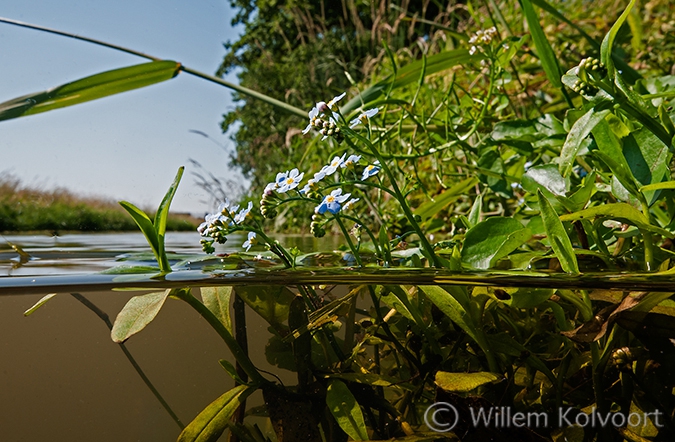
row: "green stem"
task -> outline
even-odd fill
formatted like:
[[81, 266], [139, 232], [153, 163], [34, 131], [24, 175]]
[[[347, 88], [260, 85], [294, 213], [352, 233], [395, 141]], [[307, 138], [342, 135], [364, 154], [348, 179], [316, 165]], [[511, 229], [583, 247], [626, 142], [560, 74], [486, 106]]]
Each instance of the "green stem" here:
[[[185, 426], [150, 380], [127, 348], [123, 342], [118, 344], [123, 353], [142, 380], [146, 386], [160, 403], [165, 410], [171, 417], [181, 430], [185, 428]], [[88, 299], [79, 293], [71, 293], [72, 296], [97, 315], [101, 319], [102, 319], [108, 328], [112, 331], [113, 325], [109, 318], [109, 316]]]
[[[273, 106], [303, 118], [307, 117], [307, 112], [301, 109], [245, 87], [228, 82], [219, 78], [190, 68], [181, 64], [180, 70], [195, 76], [231, 89], [248, 96], [265, 102]], [[0, 17], [0, 22], [63, 36], [109, 48], [155, 61], [159, 61], [163, 59], [121, 46], [67, 32], [27, 23]]]
[[363, 267], [363, 264], [359, 254], [354, 245], [346, 228], [339, 215], [337, 213], [334, 217], [340, 228], [357, 263], [359, 267]]
[[425, 251], [435, 267], [442, 268], [443, 266], [440, 260], [434, 251], [426, 236], [415, 219], [413, 213], [408, 205], [404, 195], [401, 192], [397, 184], [395, 177], [385, 161], [381, 156], [378, 150], [369, 141], [368, 144], [372, 153], [378, 160], [382, 169], [389, 178], [393, 191], [408, 221], [418, 236], [422, 247]]
[[179, 298], [185, 301], [199, 313], [211, 326], [220, 336], [226, 344], [232, 353], [236, 361], [251, 379], [255, 384], [262, 384], [267, 382], [254, 365], [248, 356], [230, 332], [216, 316], [201, 302], [191, 294], [189, 290], [181, 290], [176, 292]]

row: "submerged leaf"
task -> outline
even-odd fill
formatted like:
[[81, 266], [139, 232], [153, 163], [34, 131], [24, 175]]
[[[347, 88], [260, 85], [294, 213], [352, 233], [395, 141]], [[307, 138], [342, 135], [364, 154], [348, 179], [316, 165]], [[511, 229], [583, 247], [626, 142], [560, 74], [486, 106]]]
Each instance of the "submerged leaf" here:
[[230, 301], [233, 291], [233, 286], [218, 286], [216, 287], [204, 287], [200, 288], [202, 300], [204, 304], [223, 324], [232, 333], [232, 326], [230, 314]]
[[222, 395], [200, 412], [190, 424], [183, 430], [178, 438], [178, 442], [213, 442], [217, 440], [223, 432], [227, 426], [234, 413], [240, 405], [248, 396], [254, 392], [257, 388], [243, 385], [240, 385], [232, 389]]
[[43, 297], [36, 303], [34, 305], [24, 312], [24, 316], [28, 316], [35, 312], [36, 310], [46, 303], [55, 296], [57, 295], [57, 293], [53, 293], [47, 295]]
[[156, 316], [166, 300], [172, 291], [181, 289], [168, 289], [162, 292], [158, 292], [132, 297], [120, 312], [115, 320], [111, 334], [112, 340], [117, 343], [123, 342], [133, 335], [144, 329]]
[[243, 299], [245, 303], [260, 315], [264, 319], [277, 330], [287, 329], [282, 323], [287, 320], [291, 303], [296, 295], [286, 287], [282, 286], [265, 286], [257, 285], [255, 286], [237, 286], [235, 289], [236, 293]]
[[358, 403], [349, 389], [342, 381], [335, 379], [331, 380], [327, 390], [326, 403], [329, 409], [342, 429], [346, 433], [354, 440], [369, 440], [362, 412]]
[[435, 382], [437, 386], [446, 391], [466, 393], [471, 391], [482, 385], [496, 382], [502, 379], [501, 375], [488, 372], [456, 373], [437, 371], [435, 378]]

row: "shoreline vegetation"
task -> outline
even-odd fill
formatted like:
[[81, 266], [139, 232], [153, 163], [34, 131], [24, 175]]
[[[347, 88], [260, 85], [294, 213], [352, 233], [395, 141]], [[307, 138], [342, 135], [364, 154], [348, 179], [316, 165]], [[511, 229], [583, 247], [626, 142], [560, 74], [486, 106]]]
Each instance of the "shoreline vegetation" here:
[[[133, 220], [116, 201], [104, 198], [80, 196], [66, 189], [58, 188], [47, 190], [22, 184], [19, 179], [11, 175], [0, 175], [0, 233], [31, 232], [41, 232], [46, 231], [56, 234], [68, 231], [90, 232], [135, 231], [137, 227]], [[186, 213], [171, 213], [167, 223], [167, 231], [194, 231], [199, 223], [198, 219]]]

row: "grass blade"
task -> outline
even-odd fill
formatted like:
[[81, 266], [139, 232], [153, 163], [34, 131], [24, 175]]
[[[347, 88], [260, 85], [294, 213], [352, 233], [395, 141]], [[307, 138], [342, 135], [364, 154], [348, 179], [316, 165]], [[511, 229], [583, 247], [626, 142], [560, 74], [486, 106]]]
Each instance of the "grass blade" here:
[[537, 15], [530, 0], [521, 0], [522, 8], [532, 36], [533, 41], [537, 50], [542, 66], [549, 80], [554, 87], [562, 88], [561, 78], [562, 74], [555, 55], [542, 29]]
[[148, 86], [171, 79], [177, 75], [181, 65], [174, 61], [154, 61], [128, 67], [107, 71], [77, 80], [46, 91], [22, 96], [0, 104], [0, 121], [6, 120], [39, 113], [61, 108]]

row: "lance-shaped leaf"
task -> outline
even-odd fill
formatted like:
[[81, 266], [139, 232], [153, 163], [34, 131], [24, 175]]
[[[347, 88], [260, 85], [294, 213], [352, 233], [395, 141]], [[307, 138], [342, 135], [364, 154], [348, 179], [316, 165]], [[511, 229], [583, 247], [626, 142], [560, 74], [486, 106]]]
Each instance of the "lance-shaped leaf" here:
[[624, 11], [619, 17], [610, 30], [605, 36], [601, 44], [601, 62], [604, 64], [608, 71], [608, 76], [611, 80], [615, 78], [615, 69], [612, 57], [612, 49], [614, 41], [621, 27], [628, 17], [632, 8], [635, 4], [636, 0], [631, 0]]
[[562, 87], [560, 69], [555, 55], [542, 29], [537, 15], [530, 0], [521, 0], [522, 9], [529, 28], [543, 68], [549, 80], [553, 86], [558, 88]]
[[150, 62], [109, 71], [86, 77], [76, 81], [68, 83], [43, 92], [35, 93], [19, 97], [0, 104], [0, 121], [57, 109], [93, 100], [147, 86], [171, 79], [177, 75], [181, 65], [174, 61], [153, 61]]
[[567, 214], [560, 217], [561, 221], [573, 221], [587, 219], [592, 219], [596, 217], [601, 217], [608, 218], [624, 222], [638, 227], [638, 229], [658, 234], [670, 238], [675, 238], [674, 234], [660, 227], [650, 224], [647, 218], [639, 211], [627, 203], [614, 203], [593, 207], [570, 214]]
[[362, 412], [358, 403], [349, 389], [341, 380], [333, 379], [328, 386], [326, 398], [326, 404], [340, 426], [345, 433], [355, 440], [369, 440]]
[[223, 324], [232, 333], [232, 327], [230, 313], [230, 301], [233, 291], [233, 286], [218, 286], [216, 287], [202, 287], [200, 290], [203, 303]]
[[112, 340], [117, 343], [123, 342], [133, 335], [141, 331], [156, 317], [167, 298], [174, 290], [185, 290], [183, 289], [168, 289], [162, 292], [156, 292], [138, 296], [132, 297], [120, 312], [115, 321], [111, 333]]
[[239, 385], [225, 393], [209, 405], [197, 415], [193, 421], [182, 431], [178, 438], [178, 442], [212, 442], [218, 440], [235, 412], [240, 405], [250, 394], [254, 392], [257, 388], [243, 385]]
[[589, 135], [595, 126], [605, 118], [610, 111], [604, 110], [599, 111], [595, 108], [592, 108], [574, 123], [566, 139], [560, 154], [559, 170], [563, 177], [568, 176], [574, 165], [576, 156], [581, 146], [582, 141]]
[[178, 170], [173, 182], [165, 195], [157, 210], [153, 224], [157, 234], [160, 256], [164, 262], [166, 269], [170, 271], [170, 266], [169, 266], [165, 251], [165, 243], [164, 239], [166, 230], [166, 225], [170, 206], [173, 198], [176, 192], [184, 171], [184, 166], [180, 166]]
[[518, 220], [511, 218], [493, 217], [479, 223], [467, 231], [462, 251], [462, 263], [468, 266], [479, 269], [487, 269], [491, 267], [500, 259], [506, 256], [527, 241], [532, 235], [530, 230], [522, 225]]
[[444, 209], [450, 204], [462, 197], [471, 189], [473, 188], [478, 181], [478, 179], [474, 177], [463, 180], [456, 184], [439, 195], [435, 196], [433, 200], [420, 205], [413, 213], [421, 217], [423, 221], [432, 217]]
[[542, 217], [549, 242], [564, 271], [568, 273], [578, 274], [579, 270], [573, 247], [565, 229], [560, 219], [548, 200], [540, 190], [537, 194]]

